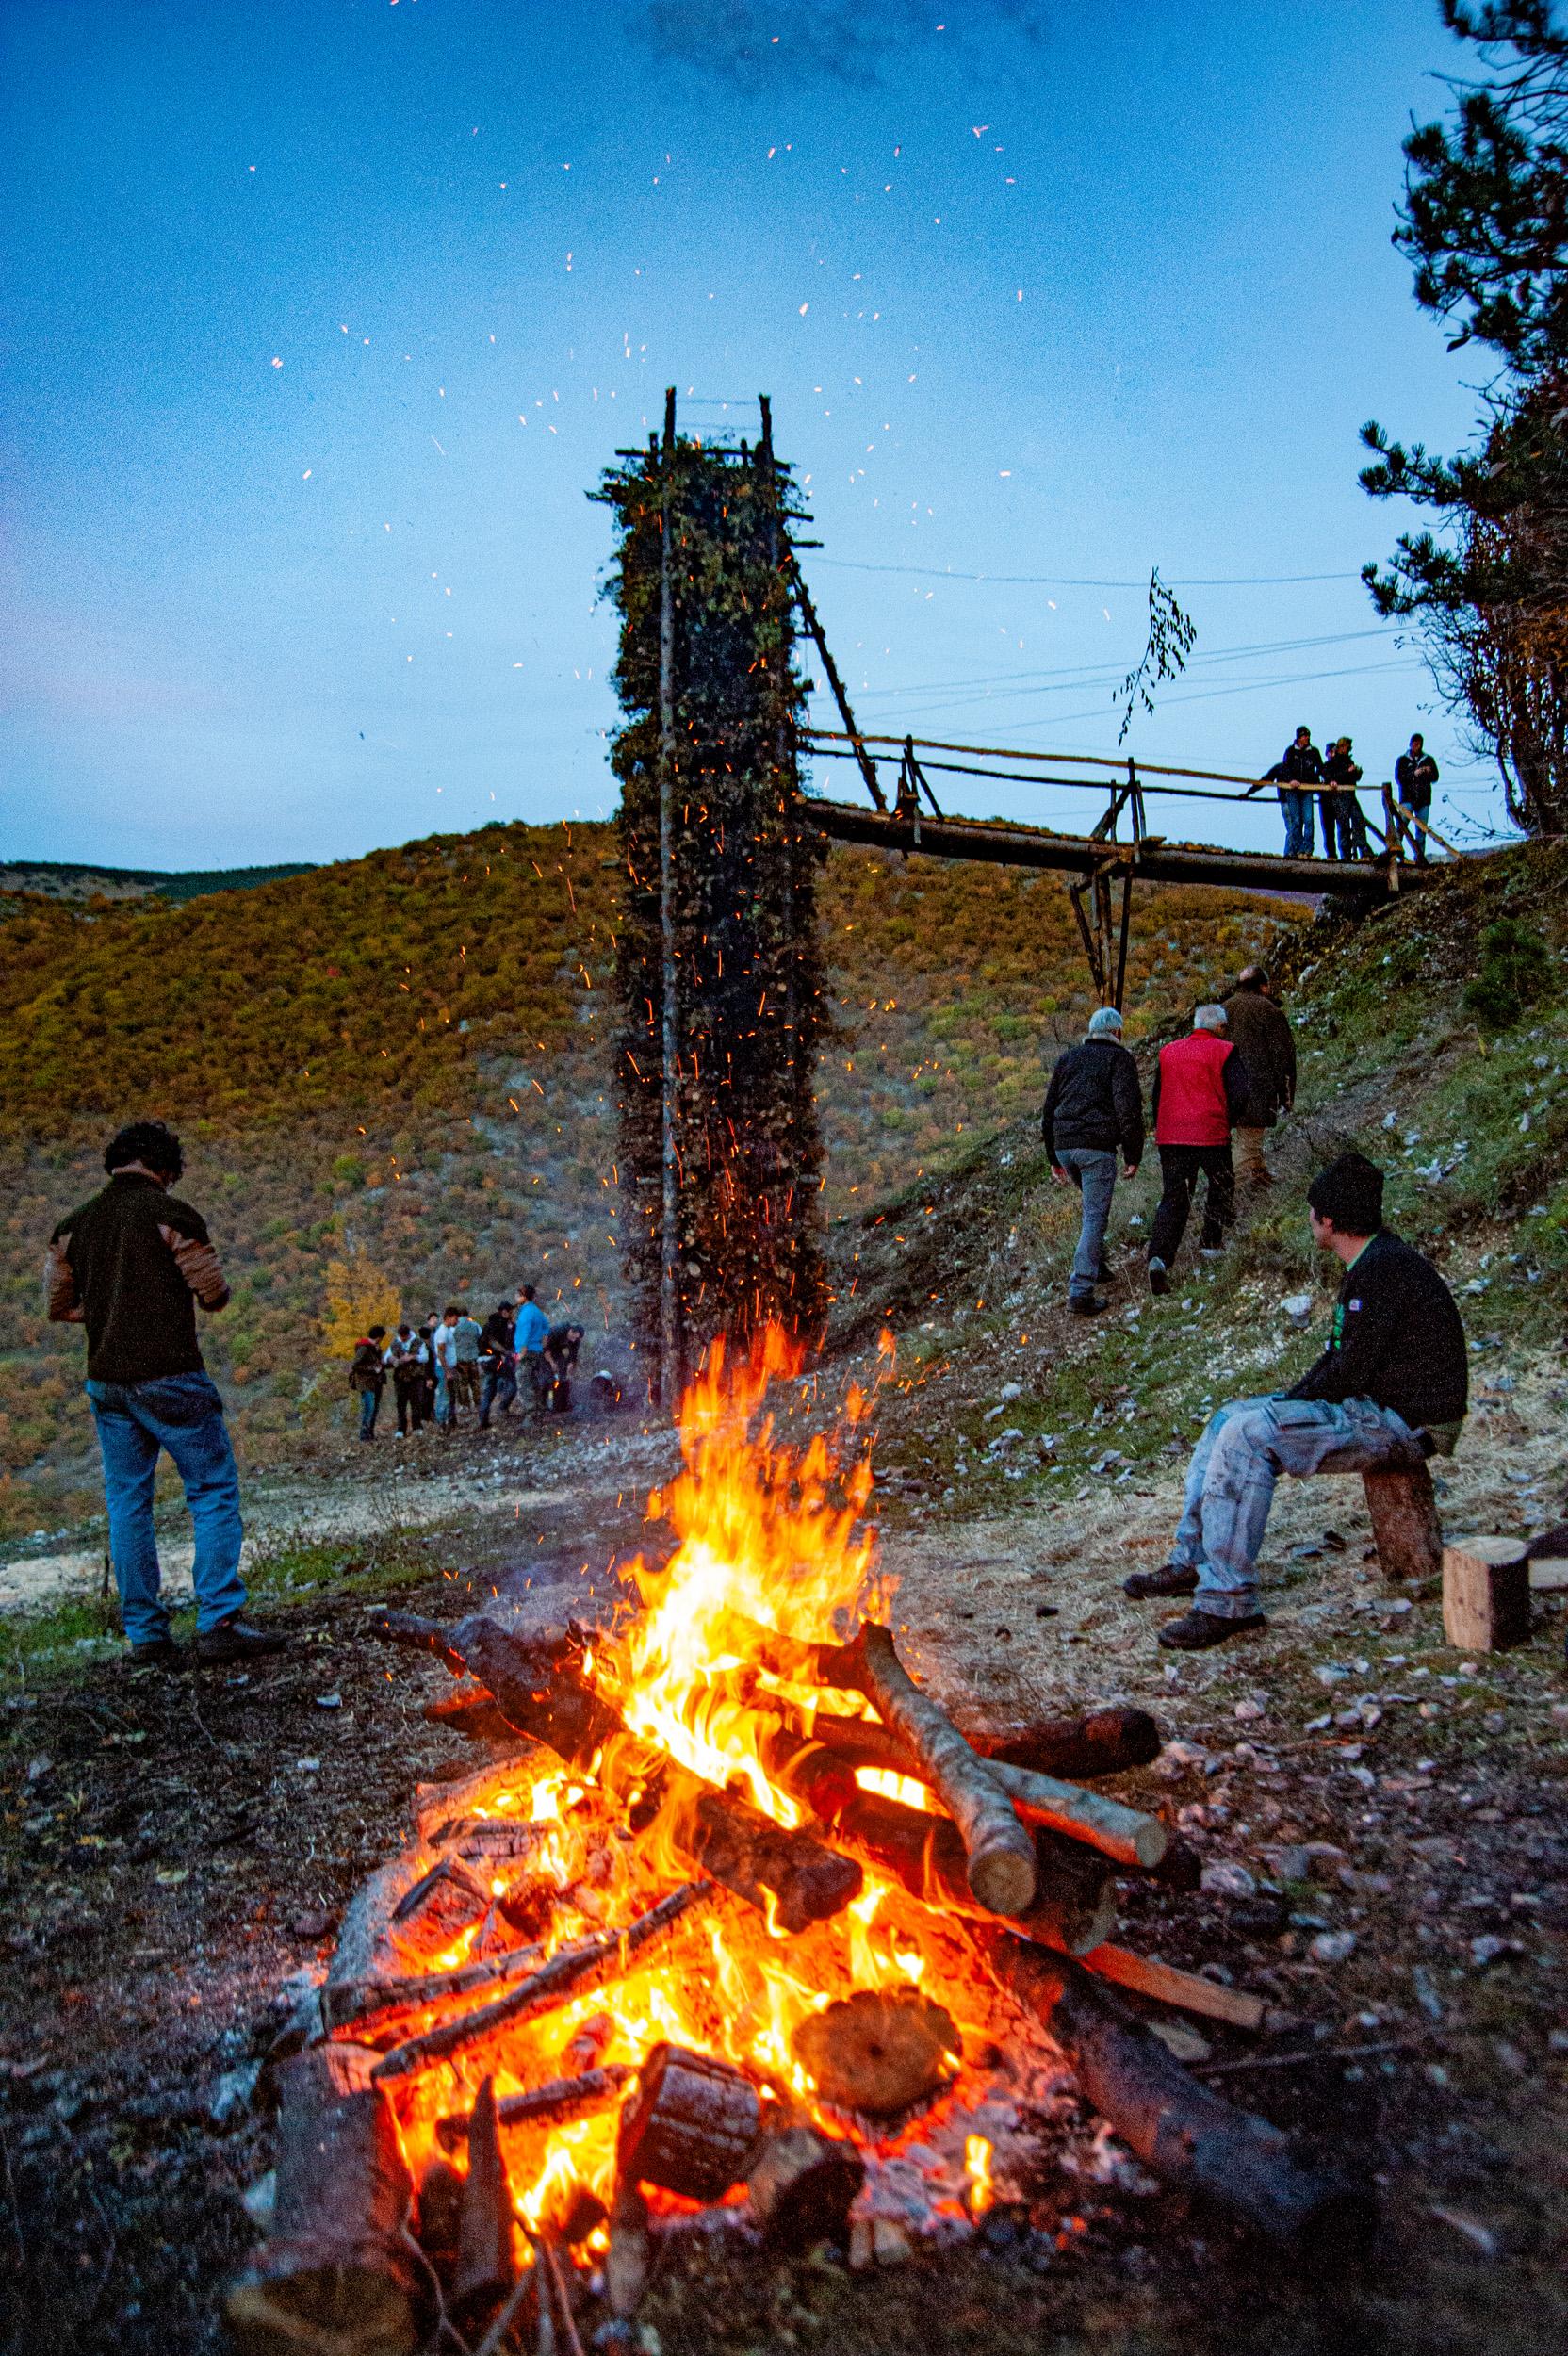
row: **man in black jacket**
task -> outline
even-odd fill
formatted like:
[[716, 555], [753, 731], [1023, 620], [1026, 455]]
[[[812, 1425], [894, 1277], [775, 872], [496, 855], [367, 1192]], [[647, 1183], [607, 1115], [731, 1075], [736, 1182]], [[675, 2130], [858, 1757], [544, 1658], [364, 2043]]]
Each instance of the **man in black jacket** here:
[[1119, 1152], [1127, 1179], [1135, 1177], [1142, 1156], [1144, 1135], [1141, 1093], [1135, 1062], [1121, 1042], [1122, 1018], [1115, 1007], [1102, 1006], [1091, 1017], [1086, 1040], [1063, 1054], [1054, 1067], [1042, 1113], [1042, 1135], [1055, 1183], [1078, 1185], [1082, 1198], [1081, 1231], [1069, 1282], [1069, 1306], [1076, 1315], [1092, 1316], [1105, 1305], [1095, 1290], [1103, 1274], [1103, 1242], [1111, 1206]]
[[1320, 785], [1323, 775], [1323, 760], [1312, 740], [1310, 728], [1303, 723], [1279, 762], [1269, 769], [1260, 782], [1275, 782], [1285, 828], [1284, 857], [1312, 857], [1314, 849], [1314, 824], [1311, 788]]
[[204, 1369], [194, 1311], [220, 1312], [230, 1301], [229, 1288], [201, 1214], [169, 1191], [184, 1169], [180, 1140], [159, 1121], [139, 1121], [121, 1130], [105, 1151], [108, 1186], [59, 1221], [50, 1237], [45, 1268], [46, 1310], [51, 1320], [84, 1324], [88, 1337], [87, 1384], [103, 1459], [111, 1557], [134, 1663], [167, 1668], [178, 1663], [162, 1594], [154, 1520], [155, 1478], [160, 1450], [168, 1451], [181, 1478], [195, 1530], [193, 1579], [198, 1609], [196, 1658], [210, 1663], [243, 1661], [282, 1649], [284, 1639], [249, 1625], [241, 1615], [248, 1596], [239, 1571], [242, 1536], [237, 1475], [220, 1395]]
[[1213, 1416], [1189, 1466], [1184, 1509], [1168, 1564], [1123, 1582], [1134, 1598], [1195, 1595], [1194, 1608], [1160, 1630], [1163, 1646], [1200, 1651], [1266, 1623], [1257, 1609], [1256, 1561], [1279, 1474], [1349, 1473], [1452, 1452], [1467, 1408], [1467, 1354], [1462, 1324], [1448, 1287], [1429, 1261], [1381, 1225], [1382, 1172], [1361, 1154], [1349, 1152], [1330, 1164], [1308, 1190], [1314, 1243], [1337, 1256], [1345, 1268], [1327, 1349], [1289, 1392], [1231, 1402]]
[[1294, 1038], [1289, 1022], [1273, 998], [1269, 974], [1259, 965], [1249, 965], [1240, 974], [1235, 989], [1223, 1003], [1228, 1016], [1227, 1034], [1238, 1052], [1247, 1081], [1246, 1102], [1233, 1119], [1233, 1139], [1237, 1160], [1237, 1176], [1253, 1187], [1266, 1187], [1274, 1182], [1264, 1154], [1266, 1132], [1276, 1123], [1281, 1111], [1292, 1108], [1297, 1087], [1297, 1060]]
[[1398, 799], [1421, 824], [1416, 829], [1413, 857], [1416, 864], [1426, 864], [1428, 837], [1422, 829], [1429, 822], [1434, 785], [1440, 774], [1437, 762], [1425, 749], [1423, 736], [1418, 732], [1412, 736], [1407, 752], [1397, 757], [1395, 765], [1395, 779]]

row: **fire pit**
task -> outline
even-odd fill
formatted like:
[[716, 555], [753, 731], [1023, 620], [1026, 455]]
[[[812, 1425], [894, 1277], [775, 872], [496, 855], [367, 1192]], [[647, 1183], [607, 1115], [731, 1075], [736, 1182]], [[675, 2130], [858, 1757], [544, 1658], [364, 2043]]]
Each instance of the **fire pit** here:
[[378, 1633], [446, 1661], [475, 1720], [513, 1730], [514, 1753], [460, 1784], [421, 1788], [411, 1844], [366, 1884], [348, 1911], [328, 1978], [303, 2001], [273, 2056], [280, 2108], [276, 2203], [270, 2236], [229, 2296], [229, 2320], [247, 2351], [410, 2351], [422, 2345], [577, 2347], [577, 2312], [591, 2297], [600, 2343], [631, 2330], [657, 2233], [694, 2219], [760, 2234], [784, 2251], [839, 2239], [855, 2266], [896, 2262], [921, 2240], [964, 2237], [1030, 2168], [1056, 2097], [1082, 2093], [1156, 2174], [1212, 2194], [1283, 2242], [1346, 2232], [1367, 2213], [1343, 2184], [1298, 2163], [1278, 2132], [1207, 2093], [1104, 1986], [1109, 1976], [1174, 1999], [1207, 1987], [1112, 1945], [1114, 1873], [1156, 1869], [1167, 1843], [1162, 1824], [1073, 1780], [1151, 1759], [1159, 1734], [1136, 1710], [1048, 1724], [989, 1757], [911, 1680], [898, 1657], [891, 1597], [863, 1518], [871, 1485], [864, 1400], [853, 1394], [838, 1444], [787, 1445], [766, 1415], [768, 1383], [799, 1372], [789, 1345], [773, 1333], [741, 1369], [715, 1359], [685, 1402], [682, 1475], [654, 1502], [678, 1540], [662, 1568], [635, 1567], [641, 1604], [602, 1628], [552, 1619], [538, 1605], [442, 1624], [383, 1612]]

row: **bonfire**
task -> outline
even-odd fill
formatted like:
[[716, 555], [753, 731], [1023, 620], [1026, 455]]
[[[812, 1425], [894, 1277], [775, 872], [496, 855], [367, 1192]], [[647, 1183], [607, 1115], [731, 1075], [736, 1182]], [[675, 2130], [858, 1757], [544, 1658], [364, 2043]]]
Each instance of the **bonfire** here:
[[230, 2294], [229, 2319], [247, 2348], [351, 2351], [578, 2345], [578, 2314], [596, 2299], [600, 2340], [629, 2332], [662, 2233], [730, 2226], [791, 2253], [832, 2240], [858, 2266], [897, 2262], [920, 2243], [969, 2237], [990, 2205], [1027, 2180], [1060, 2094], [1085, 2092], [1157, 2173], [1209, 2189], [1282, 2240], [1320, 2236], [1355, 2214], [1342, 2185], [1298, 2164], [1278, 2134], [1199, 2087], [1102, 1986], [1108, 1976], [1183, 2001], [1181, 1975], [1114, 1946], [1114, 1873], [1159, 1867], [1165, 1826], [1077, 1780], [1147, 1761], [1160, 1746], [1152, 1720], [1131, 1709], [1041, 1725], [1003, 1749], [964, 1735], [900, 1661], [895, 1589], [866, 1515], [872, 1486], [868, 1399], [852, 1390], [837, 1431], [793, 1445], [776, 1412], [803, 1373], [796, 1348], [774, 1329], [738, 1364], [716, 1348], [682, 1408], [683, 1471], [649, 1507], [675, 1540], [664, 1560], [632, 1566], [635, 1604], [595, 1625], [549, 1615], [549, 1593], [448, 1625], [381, 1612], [381, 1635], [439, 1655], [460, 1678], [459, 1704], [511, 1729], [510, 1755], [462, 1783], [420, 1790], [414, 1840], [355, 1898], [326, 1980], [303, 2003], [273, 2056], [282, 2115], [271, 2235]]

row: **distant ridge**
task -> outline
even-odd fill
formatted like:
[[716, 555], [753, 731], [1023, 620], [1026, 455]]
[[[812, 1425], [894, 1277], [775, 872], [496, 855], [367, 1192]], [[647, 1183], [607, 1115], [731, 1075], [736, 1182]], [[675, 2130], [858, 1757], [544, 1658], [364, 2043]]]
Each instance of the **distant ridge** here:
[[75, 900], [99, 896], [121, 899], [156, 895], [173, 904], [218, 892], [243, 891], [312, 872], [315, 863], [304, 862], [209, 871], [165, 872], [119, 869], [92, 864], [37, 860], [0, 861], [0, 892], [24, 892], [58, 899]]

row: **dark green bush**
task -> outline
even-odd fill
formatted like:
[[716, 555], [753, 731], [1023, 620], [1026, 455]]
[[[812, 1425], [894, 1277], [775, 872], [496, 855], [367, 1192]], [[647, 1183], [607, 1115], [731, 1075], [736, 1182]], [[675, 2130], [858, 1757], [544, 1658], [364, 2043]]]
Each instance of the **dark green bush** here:
[[1463, 1006], [1490, 1029], [1502, 1030], [1518, 1021], [1527, 1008], [1547, 992], [1551, 980], [1551, 957], [1543, 937], [1514, 919], [1502, 917], [1488, 926], [1482, 935], [1480, 970], [1463, 991]]

